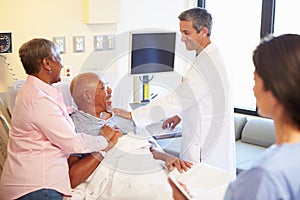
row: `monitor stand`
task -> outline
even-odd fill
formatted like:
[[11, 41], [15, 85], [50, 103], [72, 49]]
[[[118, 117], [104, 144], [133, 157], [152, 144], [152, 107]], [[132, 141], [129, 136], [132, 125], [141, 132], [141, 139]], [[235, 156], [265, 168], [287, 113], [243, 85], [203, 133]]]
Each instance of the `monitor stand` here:
[[142, 103], [146, 102], [150, 102], [149, 97], [149, 75], [143, 75], [142, 80], [143, 80], [142, 84], [143, 82], [143, 99], [141, 101]]

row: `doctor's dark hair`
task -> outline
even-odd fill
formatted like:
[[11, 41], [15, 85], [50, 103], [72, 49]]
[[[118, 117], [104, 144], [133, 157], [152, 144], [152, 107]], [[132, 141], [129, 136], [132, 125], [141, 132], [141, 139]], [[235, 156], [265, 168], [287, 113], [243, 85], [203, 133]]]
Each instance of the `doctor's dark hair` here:
[[208, 33], [207, 36], [209, 36], [211, 35], [212, 23], [212, 17], [210, 13], [205, 9], [200, 7], [195, 7], [197, 8], [192, 8], [182, 12], [178, 17], [180, 21], [193, 21], [193, 28], [199, 33], [203, 27], [206, 27], [208, 29]]
[[21, 60], [23, 66], [25, 70], [26, 74], [33, 75], [39, 73], [41, 67], [42, 59], [50, 57], [48, 58], [54, 59], [57, 55], [56, 56], [57, 49], [56, 51], [56, 46], [52, 41], [45, 39], [40, 38], [36, 38], [29, 41], [25, 43], [20, 47], [19, 52], [19, 56]]
[[253, 61], [255, 66], [255, 70], [258, 75], [263, 79], [264, 86], [267, 91], [271, 91], [274, 96], [278, 101], [284, 108], [286, 113], [293, 122], [300, 128], [300, 91], [299, 93], [300, 84], [300, 35], [294, 34], [287, 34], [265, 40], [258, 46], [254, 52], [253, 57]]

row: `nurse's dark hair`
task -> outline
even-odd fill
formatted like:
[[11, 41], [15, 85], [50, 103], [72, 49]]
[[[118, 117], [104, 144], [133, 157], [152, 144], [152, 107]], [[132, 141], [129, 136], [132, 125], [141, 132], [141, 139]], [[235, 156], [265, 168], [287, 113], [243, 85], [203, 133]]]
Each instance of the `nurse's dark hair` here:
[[208, 30], [208, 34], [206, 35], [210, 36], [211, 35], [212, 23], [212, 17], [210, 13], [205, 9], [200, 7], [195, 7], [197, 8], [192, 8], [182, 12], [178, 17], [180, 21], [193, 21], [193, 28], [199, 33], [203, 27], [206, 27]]
[[286, 34], [276, 37], [270, 37], [264, 38], [254, 52], [253, 56], [253, 60], [255, 67], [255, 71], [262, 79], [266, 90], [270, 90], [279, 103], [283, 106], [288, 117], [300, 128], [300, 81], [300, 35], [294, 34]]
[[19, 52], [19, 56], [21, 60], [23, 67], [25, 70], [26, 74], [33, 75], [39, 73], [41, 67], [41, 63], [43, 59], [48, 57], [52, 59], [54, 59], [56, 50], [56, 45], [52, 41], [45, 39], [39, 38], [35, 38], [25, 43], [20, 47]]

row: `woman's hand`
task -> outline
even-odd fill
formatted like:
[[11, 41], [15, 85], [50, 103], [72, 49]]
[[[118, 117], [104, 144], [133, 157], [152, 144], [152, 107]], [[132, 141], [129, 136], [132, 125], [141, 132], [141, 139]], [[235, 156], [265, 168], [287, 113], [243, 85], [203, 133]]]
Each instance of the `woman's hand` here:
[[114, 146], [117, 144], [118, 140], [118, 138], [122, 135], [121, 131], [117, 128], [106, 126], [104, 126], [101, 131], [100, 135], [104, 136], [108, 142], [108, 146], [103, 150], [107, 152], [108, 151]]

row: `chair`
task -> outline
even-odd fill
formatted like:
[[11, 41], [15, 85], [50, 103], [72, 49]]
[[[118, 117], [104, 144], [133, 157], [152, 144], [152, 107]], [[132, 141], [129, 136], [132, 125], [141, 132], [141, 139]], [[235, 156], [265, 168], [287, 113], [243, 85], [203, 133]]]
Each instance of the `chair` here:
[[6, 103], [6, 93], [1, 93], [0, 96], [0, 176], [7, 156], [7, 148], [9, 135], [9, 131], [11, 127], [11, 116]]
[[7, 149], [9, 134], [10, 125], [8, 123], [6, 119], [0, 109], [0, 156], [0, 176], [2, 172], [2, 171], [7, 155]]
[[15, 104], [15, 100], [18, 93], [22, 85], [25, 81], [26, 80], [18, 80], [14, 82], [9, 85], [8, 85], [5, 97], [7, 107], [11, 114], [12, 114], [14, 105]]
[[5, 100], [6, 100], [6, 93], [1, 93], [0, 96], [0, 109], [2, 118], [1, 119], [2, 123], [3, 123], [7, 130], [9, 130], [11, 126], [11, 115], [9, 111]]

